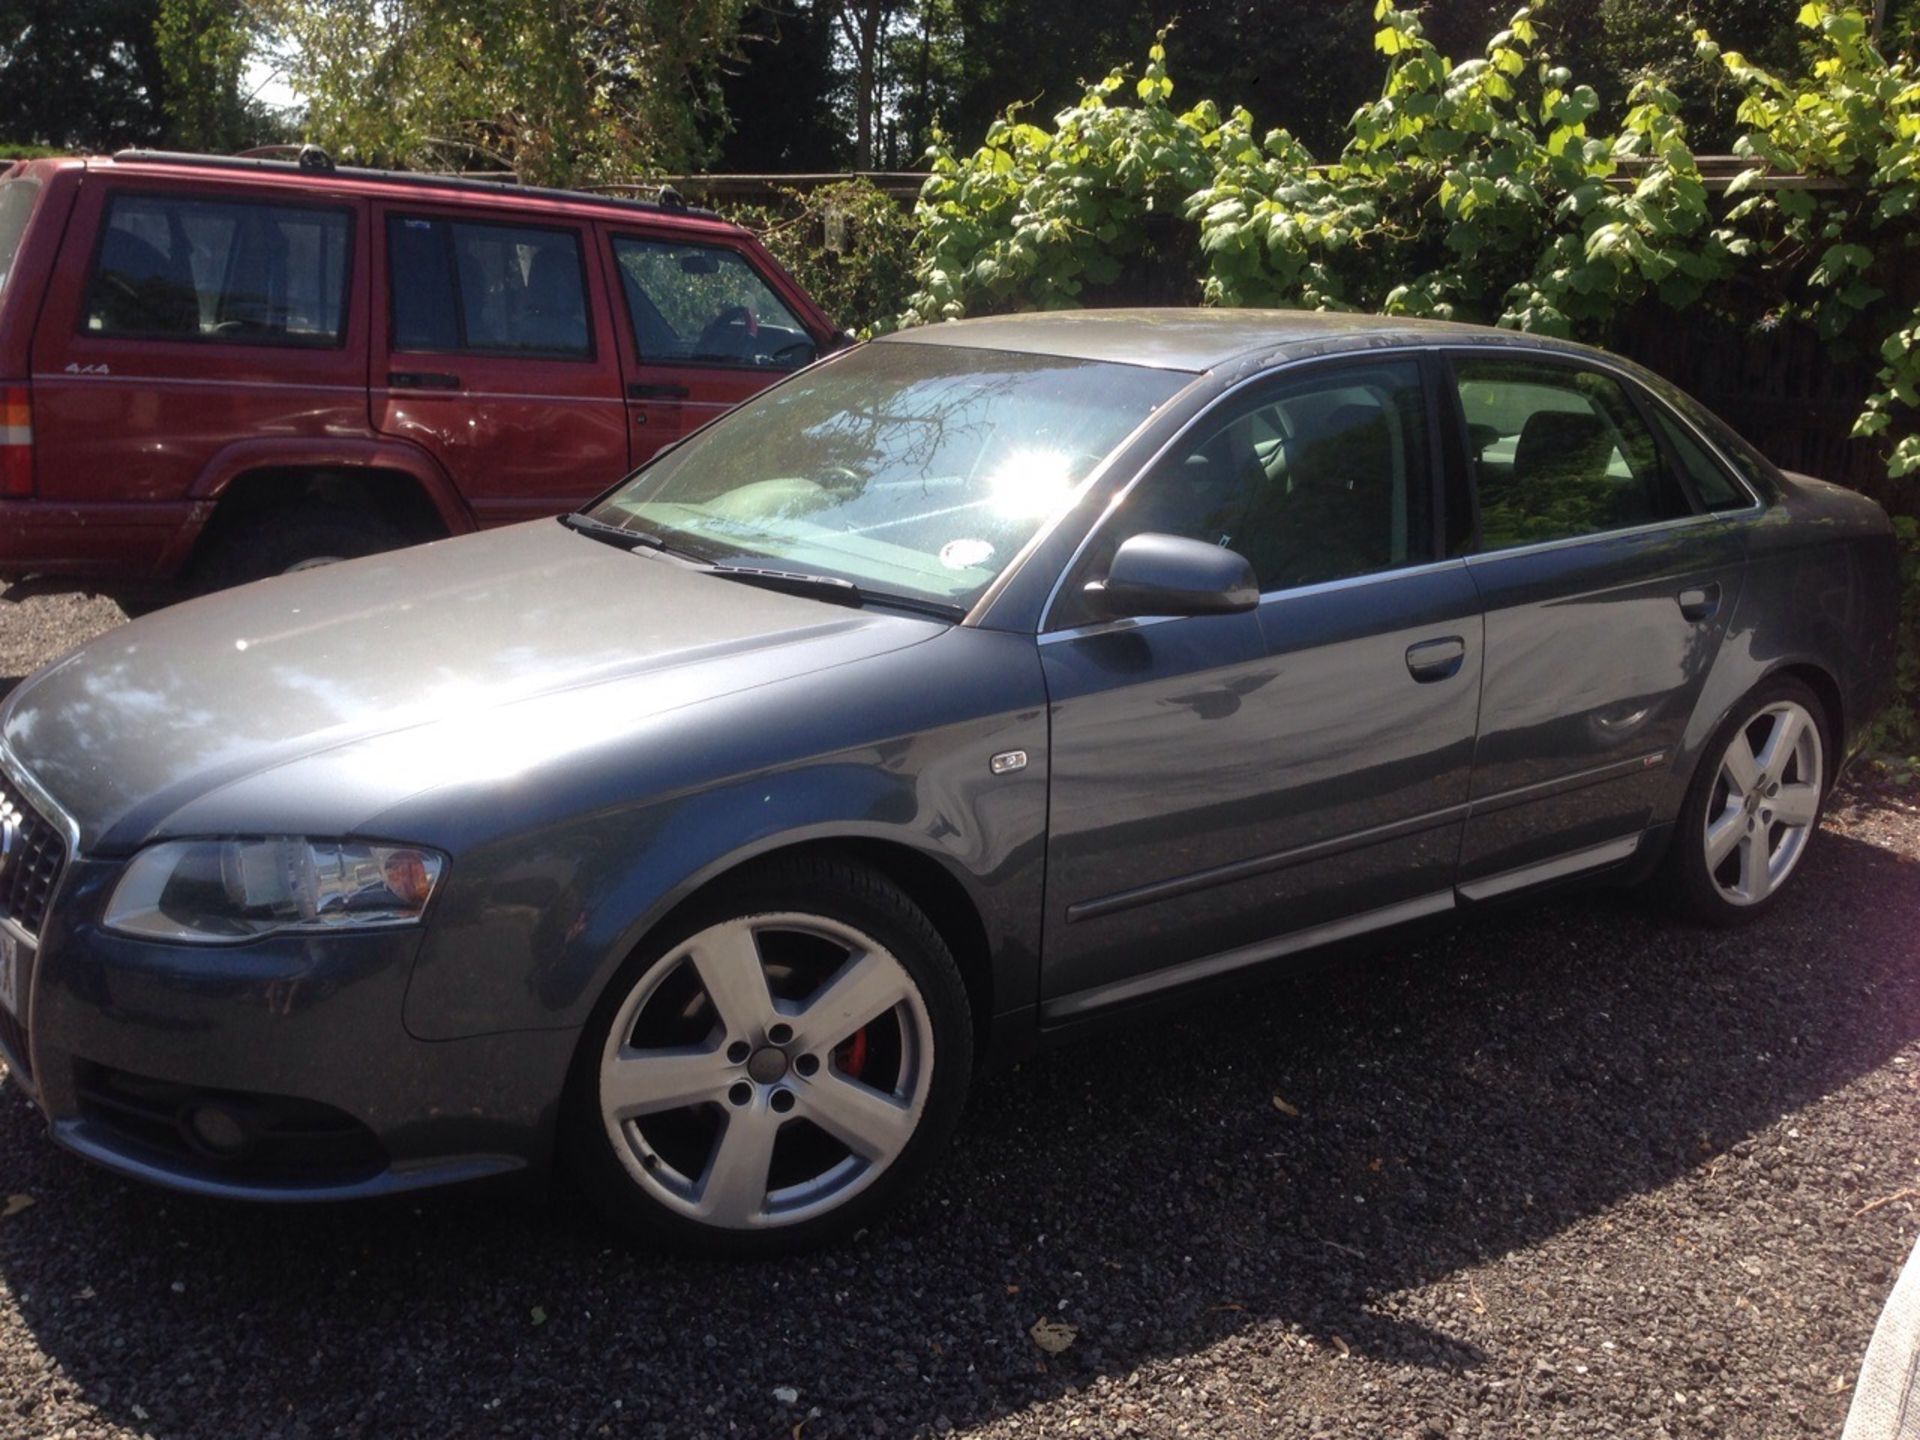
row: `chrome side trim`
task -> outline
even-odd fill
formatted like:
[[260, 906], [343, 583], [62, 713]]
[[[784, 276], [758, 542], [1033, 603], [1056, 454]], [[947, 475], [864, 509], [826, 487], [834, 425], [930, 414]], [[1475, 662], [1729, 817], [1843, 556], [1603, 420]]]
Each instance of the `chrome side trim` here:
[[1642, 835], [1637, 832], [1631, 835], [1457, 886], [1460, 897], [1476, 901], [1492, 898], [1534, 885], [1625, 860], [1633, 856], [1640, 846]]
[[1069, 905], [1066, 911], [1067, 923], [1072, 924], [1318, 860], [1465, 821], [1470, 808], [1465, 803], [1291, 849], [1253, 857], [1157, 881]]
[[364, 385], [344, 385], [328, 382], [281, 382], [246, 380], [221, 380], [180, 376], [154, 375], [79, 375], [60, 372], [35, 372], [32, 377], [36, 386], [58, 383], [84, 384], [89, 387], [108, 385], [132, 386], [147, 389], [157, 386], [168, 386], [335, 393], [354, 395], [366, 395], [368, 387]]
[[1065, 995], [1043, 1003], [1041, 1010], [1042, 1023], [1074, 1018], [1115, 1004], [1119, 1004], [1363, 934], [1448, 911], [1456, 906], [1453, 891], [1435, 893], [1220, 953]]
[[1645, 773], [1666, 763], [1669, 757], [1665, 749], [1640, 754], [1573, 773], [1475, 798], [1470, 801], [1470, 814], [1473, 818], [1570, 792], [1607, 781]]
[[1747, 515], [1754, 507], [1739, 511], [1705, 512], [1585, 535], [1572, 536], [1502, 549], [1477, 551], [1462, 558], [1471, 569], [1511, 558], [1555, 551], [1583, 545], [1597, 545], [1616, 540], [1639, 538], [1666, 531], [1699, 527]]

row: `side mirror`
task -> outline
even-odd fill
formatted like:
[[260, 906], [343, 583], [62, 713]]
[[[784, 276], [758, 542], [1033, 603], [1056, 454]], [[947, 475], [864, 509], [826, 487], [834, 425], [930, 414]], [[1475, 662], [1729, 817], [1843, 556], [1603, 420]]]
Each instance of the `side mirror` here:
[[1260, 591], [1250, 563], [1235, 551], [1200, 541], [1159, 533], [1132, 535], [1118, 547], [1105, 579], [1086, 584], [1086, 598], [1097, 613], [1109, 619], [1155, 615], [1191, 616], [1245, 612], [1258, 606]]

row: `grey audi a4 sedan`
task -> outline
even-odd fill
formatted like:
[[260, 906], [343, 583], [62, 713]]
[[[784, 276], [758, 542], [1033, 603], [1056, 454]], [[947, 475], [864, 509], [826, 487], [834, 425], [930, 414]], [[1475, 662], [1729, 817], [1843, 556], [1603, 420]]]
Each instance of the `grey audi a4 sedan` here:
[[893, 1203], [940, 1152], [978, 1066], [1098, 1016], [1569, 877], [1655, 878], [1708, 923], [1757, 918], [1799, 869], [1828, 789], [1890, 689], [1897, 575], [1888, 519], [1858, 494], [1783, 472], [1652, 374], [1590, 349], [1480, 328], [1320, 314], [1142, 311], [990, 319], [915, 330], [845, 352], [778, 384], [667, 452], [582, 512], [292, 575], [181, 605], [114, 630], [23, 682], [0, 709], [0, 1047], [58, 1143], [121, 1173], [191, 1192], [277, 1201], [367, 1196], [566, 1163], [608, 1214], [665, 1243], [753, 1254], [845, 1234]]

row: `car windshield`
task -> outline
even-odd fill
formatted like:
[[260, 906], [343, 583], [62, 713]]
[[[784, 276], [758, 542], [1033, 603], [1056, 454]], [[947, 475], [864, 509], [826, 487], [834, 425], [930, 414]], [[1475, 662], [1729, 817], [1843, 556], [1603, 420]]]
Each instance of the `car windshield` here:
[[658, 536], [670, 546], [711, 562], [787, 568], [849, 580], [868, 593], [964, 606], [982, 594], [1037, 529], [1068, 502], [1080, 482], [1141, 422], [1193, 377], [1188, 374], [1121, 364], [929, 344], [875, 343], [766, 392], [649, 466], [590, 512], [593, 519]]

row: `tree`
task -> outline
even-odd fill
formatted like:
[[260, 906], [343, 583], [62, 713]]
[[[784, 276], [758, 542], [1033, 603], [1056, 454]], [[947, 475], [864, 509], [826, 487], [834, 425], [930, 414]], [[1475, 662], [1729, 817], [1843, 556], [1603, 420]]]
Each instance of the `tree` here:
[[0, 0], [0, 140], [78, 150], [106, 151], [128, 145], [152, 144], [164, 138], [167, 124], [158, 104], [161, 68], [154, 37], [155, 0]]
[[840, 81], [835, 56], [835, 0], [766, 0], [748, 16], [739, 44], [740, 61], [728, 66], [721, 83], [725, 133], [718, 141], [720, 167], [737, 173], [816, 172], [842, 168], [852, 151], [839, 102]]
[[243, 76], [255, 40], [239, 8], [229, 0], [160, 0], [152, 31], [163, 85], [162, 104], [171, 143], [192, 150], [231, 151], [259, 143], [275, 125], [243, 90]]
[[893, 28], [908, 8], [904, 0], [841, 0], [836, 14], [849, 63], [848, 82], [852, 91], [854, 128], [854, 168], [866, 171], [874, 166], [876, 121], [883, 108], [886, 79], [882, 66]]
[[532, 183], [569, 183], [628, 177], [644, 169], [692, 169], [704, 156], [703, 126], [719, 110], [721, 63], [733, 54], [747, 0], [260, 0], [279, 37], [290, 82], [308, 101], [307, 129], [311, 138], [359, 161], [432, 168], [501, 167]]

